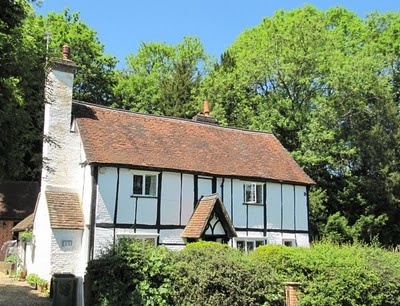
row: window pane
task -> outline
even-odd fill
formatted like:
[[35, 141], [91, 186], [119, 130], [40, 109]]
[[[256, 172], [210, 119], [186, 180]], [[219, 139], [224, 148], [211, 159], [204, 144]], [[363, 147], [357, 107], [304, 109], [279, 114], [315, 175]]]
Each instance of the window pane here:
[[263, 185], [256, 185], [256, 203], [258, 203], [262, 204], [263, 202]]
[[145, 195], [156, 195], [156, 176], [154, 175], [146, 175], [145, 178]]
[[254, 185], [252, 184], [246, 184], [245, 187], [245, 202], [248, 203], [254, 203], [255, 201], [255, 194]]
[[247, 251], [249, 252], [254, 250], [254, 241], [247, 241]]
[[245, 246], [244, 241], [237, 241], [237, 249], [242, 250], [246, 249], [245, 248]]
[[256, 248], [260, 246], [264, 245], [264, 241], [262, 240], [257, 240], [256, 243]]
[[143, 176], [139, 175], [134, 175], [133, 178], [133, 194], [142, 194], [143, 186]]

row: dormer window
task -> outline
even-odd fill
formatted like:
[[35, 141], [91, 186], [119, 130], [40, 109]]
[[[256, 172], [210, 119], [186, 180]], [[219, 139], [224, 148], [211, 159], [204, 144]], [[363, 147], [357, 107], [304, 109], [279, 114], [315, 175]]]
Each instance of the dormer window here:
[[243, 195], [244, 197], [243, 202], [246, 204], [263, 204], [263, 184], [259, 183], [245, 183], [243, 186]]
[[157, 194], [157, 175], [155, 174], [134, 174], [133, 177], [133, 195], [136, 196], [156, 196]]

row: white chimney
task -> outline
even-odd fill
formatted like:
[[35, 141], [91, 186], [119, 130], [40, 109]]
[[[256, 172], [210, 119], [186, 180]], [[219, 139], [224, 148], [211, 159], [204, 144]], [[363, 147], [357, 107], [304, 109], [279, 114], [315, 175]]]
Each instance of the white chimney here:
[[69, 156], [73, 150], [73, 145], [76, 141], [71, 134], [71, 121], [72, 95], [74, 75], [77, 67], [75, 63], [69, 59], [70, 50], [69, 46], [65, 45], [62, 48], [63, 59], [51, 59], [48, 65], [46, 73], [45, 92], [44, 134], [43, 149], [42, 186], [44, 189], [46, 185], [61, 186], [71, 185], [69, 181], [73, 179], [70, 172], [70, 160]]

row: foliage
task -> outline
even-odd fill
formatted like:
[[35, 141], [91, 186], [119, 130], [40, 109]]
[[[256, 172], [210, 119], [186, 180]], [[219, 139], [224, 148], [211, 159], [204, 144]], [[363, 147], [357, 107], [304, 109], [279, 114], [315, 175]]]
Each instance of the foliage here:
[[130, 241], [122, 241], [114, 249], [110, 249], [99, 258], [90, 262], [87, 269], [87, 273], [93, 281], [92, 290], [96, 305], [236, 305], [281, 305], [282, 299], [282, 288], [269, 266], [264, 264], [256, 265], [247, 259], [247, 255], [229, 247], [214, 243], [197, 243], [189, 245], [184, 251], [174, 253], [163, 248]]
[[32, 240], [33, 236], [33, 234], [31, 230], [27, 230], [27, 229], [20, 234], [20, 238], [22, 242], [30, 242]]
[[26, 280], [31, 286], [35, 286], [37, 283], [39, 278], [37, 274], [33, 273], [27, 275]]
[[123, 239], [114, 249], [109, 249], [98, 259], [90, 262], [87, 268], [87, 272], [94, 281], [92, 288], [95, 298], [96, 305], [169, 305], [168, 300], [169, 296], [168, 263], [170, 259], [170, 253], [164, 248], [156, 248], [152, 245], [138, 241], [133, 241]]
[[[104, 47], [99, 41], [95, 32], [79, 19], [79, 14], [72, 14], [67, 10], [62, 14], [51, 13], [47, 17], [35, 15], [32, 8], [28, 2], [24, 0], [6, 1], [0, 12], [0, 72], [0, 145], [0, 180], [29, 180], [38, 179], [40, 175], [42, 142], [45, 68], [48, 57], [60, 57], [60, 45], [70, 43], [72, 51], [72, 58], [79, 66], [74, 87], [74, 98], [86, 100], [103, 104], [110, 104], [114, 79], [115, 58], [104, 54]], [[47, 47], [46, 33], [51, 36]]]
[[241, 252], [226, 245], [210, 242], [191, 243], [182, 251], [176, 254], [176, 262], [173, 270], [174, 274], [172, 278], [175, 305], [282, 305], [282, 287], [278, 278], [277, 278], [268, 264], [260, 263], [255, 263], [249, 260], [246, 254]]
[[132, 54], [127, 57], [127, 68], [119, 73], [118, 78], [118, 82], [114, 90], [116, 98], [114, 106], [134, 111], [171, 116], [190, 118], [199, 111], [197, 97], [198, 92], [202, 78], [206, 72], [208, 59], [199, 40], [194, 37], [185, 37], [182, 42], [174, 46], [163, 43], [158, 43], [154, 42], [142, 44], [136, 54]]
[[302, 283], [302, 290], [303, 296], [299, 305], [399, 305], [400, 288], [399, 281], [400, 276], [399, 253], [390, 252], [375, 246], [368, 247], [357, 244], [351, 245], [339, 245], [325, 242], [314, 244], [310, 249], [268, 245], [258, 248], [249, 256], [254, 260], [268, 263], [276, 269], [278, 274], [282, 276], [286, 281], [298, 281]]
[[[215, 68], [202, 82], [201, 95], [207, 97], [212, 103], [214, 116], [224, 124], [273, 132], [307, 172], [316, 182], [318, 187], [311, 190], [310, 201], [310, 217], [314, 237], [335, 236], [343, 242], [354, 240], [371, 242], [377, 239], [387, 245], [396, 245], [400, 240], [400, 228], [397, 221], [400, 213], [399, 202], [400, 170], [398, 145], [400, 140], [399, 96], [400, 76], [399, 45], [400, 13], [372, 14], [363, 19], [343, 8], [338, 7], [323, 11], [309, 6], [289, 11], [278, 11], [271, 17], [266, 18], [258, 25], [243, 32], [221, 57]], [[346, 232], [336, 236], [339, 225]]]

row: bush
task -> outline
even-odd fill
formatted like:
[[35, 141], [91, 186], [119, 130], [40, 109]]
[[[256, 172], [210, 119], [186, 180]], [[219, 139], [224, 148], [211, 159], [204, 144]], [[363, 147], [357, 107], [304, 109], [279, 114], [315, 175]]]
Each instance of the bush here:
[[268, 264], [252, 262], [246, 254], [222, 244], [210, 242], [200, 242], [189, 244], [182, 252], [176, 253], [174, 272], [172, 279], [174, 286], [174, 305], [278, 305], [282, 305], [282, 285]]
[[128, 239], [122, 239], [115, 248], [108, 250], [98, 259], [92, 261], [88, 263], [87, 273], [93, 281], [92, 290], [95, 305], [168, 305], [169, 293], [169, 281], [168, 277], [170, 254], [168, 250], [162, 247], [155, 248], [154, 246], [137, 241], [132, 241]]
[[271, 264], [286, 281], [298, 281], [302, 283], [302, 291], [303, 295], [300, 305], [372, 305], [399, 305], [400, 287], [399, 277], [400, 273], [399, 255], [376, 247], [368, 247], [360, 245], [340, 245], [325, 242], [314, 244], [310, 249], [290, 248], [282, 246], [265, 246], [257, 249], [249, 256], [256, 260]]
[[91, 287], [94, 298], [93, 304], [98, 305], [240, 305], [282, 305], [282, 287], [268, 264], [257, 265], [251, 262], [247, 255], [226, 245], [204, 242], [190, 244], [182, 252], [172, 252], [163, 247], [156, 247], [126, 240], [122, 240], [114, 249], [107, 250], [100, 258], [90, 262], [87, 269], [87, 276], [94, 281]]

